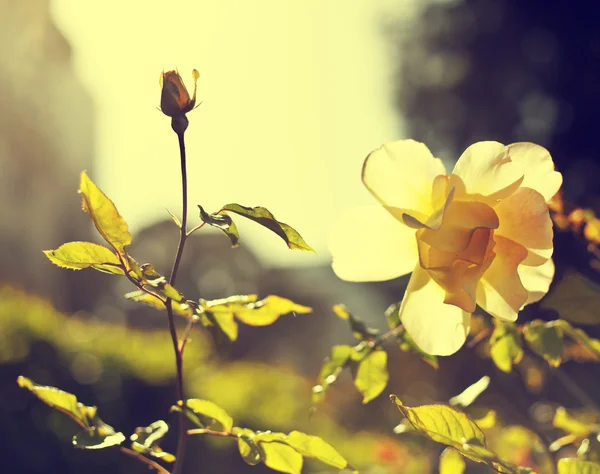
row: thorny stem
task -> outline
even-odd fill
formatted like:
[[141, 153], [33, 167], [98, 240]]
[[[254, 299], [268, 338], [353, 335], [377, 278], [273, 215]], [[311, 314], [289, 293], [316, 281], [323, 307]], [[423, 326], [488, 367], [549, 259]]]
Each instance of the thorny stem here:
[[[181, 163], [182, 193], [182, 215], [180, 233], [180, 238], [169, 282], [172, 285], [174, 285], [179, 267], [187, 235], [186, 231], [187, 221], [187, 180], [186, 155], [184, 137], [184, 131], [177, 132], [179, 144]], [[184, 401], [183, 365], [183, 352], [180, 347], [177, 335], [171, 299], [166, 299], [166, 306], [170, 332], [175, 353], [176, 359], [177, 383], [177, 396], [179, 400]], [[175, 464], [173, 470], [173, 474], [181, 474], [183, 468], [187, 433], [186, 428], [186, 417], [183, 409], [180, 413], [178, 443], [177, 447]]]
[[120, 451], [124, 454], [136, 459], [145, 464], [150, 468], [161, 474], [169, 474], [169, 472], [163, 467], [157, 463], [147, 458], [141, 454], [137, 452], [124, 447], [119, 447]]

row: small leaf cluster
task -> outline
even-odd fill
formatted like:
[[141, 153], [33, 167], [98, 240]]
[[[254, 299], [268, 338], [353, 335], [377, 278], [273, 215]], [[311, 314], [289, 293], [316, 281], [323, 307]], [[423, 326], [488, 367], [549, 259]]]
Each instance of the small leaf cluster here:
[[314, 407], [324, 400], [327, 390], [337, 379], [343, 369], [348, 368], [351, 374], [356, 388], [363, 398], [363, 403], [366, 404], [380, 395], [388, 384], [389, 376], [387, 365], [388, 356], [386, 351], [382, 349], [382, 344], [389, 339], [395, 339], [400, 350], [417, 354], [424, 361], [434, 368], [438, 367], [437, 357], [426, 353], [417, 346], [401, 325], [399, 317], [399, 305], [395, 304], [389, 307], [386, 313], [386, 319], [389, 327], [388, 331], [382, 334], [379, 330], [369, 327], [359, 318], [353, 314], [341, 303], [333, 307], [333, 311], [339, 318], [348, 322], [349, 328], [353, 336], [358, 342], [354, 345], [337, 345], [332, 347], [330, 354], [324, 361], [321, 367], [316, 384], [313, 388], [312, 402]]
[[207, 435], [236, 439], [239, 452], [244, 461], [250, 465], [255, 465], [261, 462], [271, 469], [281, 472], [292, 474], [300, 474], [304, 458], [313, 458], [337, 469], [346, 469], [353, 470], [346, 461], [334, 448], [319, 437], [297, 431], [293, 431], [287, 434], [278, 432], [264, 431], [258, 431], [234, 426], [233, 418], [223, 409], [211, 401], [198, 399], [189, 399], [184, 401], [179, 401], [177, 405], [172, 407], [173, 411], [182, 411], [197, 428], [189, 431], [190, 434]]

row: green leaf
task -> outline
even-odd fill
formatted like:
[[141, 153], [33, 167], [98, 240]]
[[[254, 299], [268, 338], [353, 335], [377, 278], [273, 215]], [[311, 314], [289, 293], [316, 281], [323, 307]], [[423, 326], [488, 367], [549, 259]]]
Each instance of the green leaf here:
[[135, 429], [135, 433], [131, 435], [130, 439], [132, 442], [132, 449], [139, 453], [160, 459], [166, 462], [171, 463], [175, 461], [175, 456], [162, 450], [158, 445], [162, 439], [168, 432], [168, 425], [163, 420], [159, 420], [146, 427], [139, 427]]
[[334, 383], [349, 359], [353, 349], [351, 346], [345, 345], [337, 345], [332, 347], [330, 356], [326, 359], [321, 367], [318, 379], [318, 384], [313, 387], [312, 391], [313, 393], [312, 400], [313, 406], [322, 401], [329, 386]]
[[127, 438], [120, 432], [115, 432], [113, 428], [105, 424], [101, 427], [93, 427], [88, 430], [83, 431], [75, 435], [72, 440], [73, 445], [77, 448], [82, 449], [102, 449], [120, 444]]
[[272, 231], [284, 240], [290, 249], [294, 249], [315, 252], [304, 240], [297, 231], [288, 225], [276, 220], [274, 216], [264, 207], [247, 207], [234, 203], [224, 206], [219, 213], [226, 211], [232, 212], [252, 220]]
[[572, 271], [567, 271], [548, 296], [542, 300], [541, 307], [547, 309], [552, 309], [558, 312], [562, 318], [577, 324], [588, 325], [600, 324], [600, 313], [597, 311], [600, 306], [600, 286], [588, 279], [580, 273]]
[[352, 370], [354, 377], [354, 383], [356, 388], [363, 396], [363, 405], [377, 397], [386, 387], [389, 379], [389, 375], [387, 369], [387, 354], [384, 350], [376, 349], [370, 353], [356, 364], [352, 365]]
[[303, 456], [315, 458], [338, 469], [345, 469], [348, 463], [334, 448], [319, 437], [310, 435], [297, 431], [292, 431], [287, 437], [286, 442]]
[[261, 452], [253, 441], [255, 434], [252, 430], [235, 427], [232, 431], [238, 436], [238, 448], [241, 456], [246, 463], [253, 466], [259, 463], [263, 459]]
[[183, 411], [194, 424], [201, 428], [208, 428], [216, 431], [229, 432], [233, 426], [233, 420], [229, 414], [223, 409], [211, 401], [198, 399], [187, 399], [184, 407], [182, 401], [178, 401], [176, 406], [171, 407], [173, 411]]
[[57, 250], [49, 250], [43, 251], [51, 262], [60, 267], [75, 270], [79, 270], [87, 268], [93, 268], [100, 271], [119, 275], [123, 275], [124, 273], [121, 263], [116, 255], [112, 251], [105, 247], [91, 242], [71, 242], [61, 245]]
[[449, 404], [453, 406], [467, 407], [471, 405], [479, 396], [482, 393], [486, 390], [489, 385], [490, 381], [490, 376], [484, 376], [478, 380], [478, 381], [466, 388], [463, 392], [458, 395], [453, 397], [449, 400]]
[[395, 395], [391, 395], [391, 399], [412, 425], [416, 429], [432, 440], [455, 449], [464, 456], [474, 461], [486, 464], [497, 472], [505, 474], [517, 474], [530, 472], [530, 469], [512, 465], [500, 459], [486, 447], [485, 436], [479, 427], [464, 413], [452, 407], [441, 405], [428, 405], [412, 408], [406, 407]]
[[144, 264], [140, 266], [142, 274], [142, 283], [145, 285], [151, 286], [155, 291], [165, 298], [169, 298], [175, 302], [186, 302], [184, 295], [171, 285], [164, 276], [157, 272], [151, 264]]
[[301, 454], [293, 448], [284, 442], [276, 441], [268, 441], [264, 438], [261, 439], [261, 434], [256, 434], [253, 441], [258, 445], [260, 450], [262, 450], [263, 461], [265, 465], [272, 469], [289, 474], [300, 474], [302, 469], [303, 462], [303, 458]]
[[[135, 290], [124, 295], [125, 298], [133, 301], [142, 303], [162, 311], [166, 310], [166, 307], [162, 300], [153, 295], [141, 290]], [[174, 313], [187, 319], [197, 317], [197, 304], [189, 299], [184, 302], [180, 302], [172, 301], [172, 309]]]
[[439, 474], [462, 474], [466, 468], [466, 464], [463, 458], [459, 452], [452, 448], [449, 447], [444, 450], [440, 456], [439, 465]]
[[81, 175], [80, 191], [82, 198], [82, 209], [89, 214], [95, 226], [102, 237], [120, 254], [124, 254], [124, 248], [131, 243], [132, 237], [128, 230], [128, 226], [124, 219], [120, 215], [113, 202], [91, 181], [84, 171]]
[[96, 416], [97, 408], [86, 406], [78, 402], [76, 396], [72, 394], [50, 386], [42, 386], [23, 376], [18, 376], [17, 383], [21, 388], [25, 388], [30, 391], [46, 404], [68, 415], [82, 427], [88, 429], [93, 426], [93, 421]]
[[26, 377], [19, 376], [17, 382], [20, 387], [28, 390], [38, 397], [42, 401], [51, 407], [67, 415], [85, 430], [74, 436], [72, 441], [75, 447], [86, 449], [100, 449], [120, 444], [126, 439], [123, 434], [114, 430], [111, 426], [103, 422], [97, 415], [97, 408], [94, 406], [86, 406], [77, 401], [75, 395], [61, 390], [54, 387], [38, 385]]
[[600, 464], [592, 462], [584, 461], [574, 458], [563, 458], [558, 461], [558, 474], [600, 474]]
[[553, 322], [545, 322], [541, 320], [535, 320], [523, 326], [523, 332], [524, 338], [531, 350], [541, 356], [553, 367], [558, 367], [561, 363], [561, 359], [563, 348], [563, 331]]
[[342, 319], [349, 321], [351, 331], [355, 339], [359, 341], [368, 340], [373, 340], [379, 334], [379, 330], [367, 327], [365, 323], [348, 311], [347, 307], [341, 303], [337, 305], [333, 306], [333, 312]]
[[237, 325], [234, 318], [246, 324], [254, 326], [263, 326], [272, 324], [281, 316], [289, 313], [306, 314], [312, 312], [312, 308], [300, 305], [279, 296], [271, 295], [257, 302], [257, 295], [237, 295], [228, 298], [213, 300], [200, 299], [199, 303], [202, 312], [211, 314], [215, 322], [231, 341], [237, 339]]
[[399, 347], [403, 352], [412, 353], [419, 355], [421, 359], [429, 365], [438, 370], [439, 366], [437, 356], [428, 354], [419, 347], [417, 345], [405, 329], [401, 327], [399, 315], [400, 304], [392, 304], [385, 312], [387, 322], [390, 329], [397, 330], [396, 339], [398, 341]]
[[490, 338], [490, 355], [496, 366], [501, 370], [507, 373], [511, 372], [512, 366], [520, 362], [524, 355], [521, 338], [516, 327], [513, 323], [504, 322], [496, 318], [493, 319], [495, 328]]
[[235, 224], [229, 215], [224, 213], [222, 214], [217, 213], [209, 214], [205, 212], [202, 206], [198, 205], [200, 212], [200, 216], [203, 222], [204, 222], [223, 231], [231, 241], [232, 247], [239, 247], [239, 234]]
[[490, 408], [482, 407], [471, 407], [468, 412], [469, 417], [482, 429], [489, 429], [495, 426], [496, 422], [497, 414], [495, 410]]

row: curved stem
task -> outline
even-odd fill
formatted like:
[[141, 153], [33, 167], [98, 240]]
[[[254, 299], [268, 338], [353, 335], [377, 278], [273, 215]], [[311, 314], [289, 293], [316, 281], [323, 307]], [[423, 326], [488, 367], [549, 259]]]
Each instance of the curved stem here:
[[[178, 134], [181, 163], [182, 193], [182, 217], [180, 231], [180, 238], [169, 282], [172, 285], [174, 285], [179, 267], [187, 235], [187, 180], [186, 157], [184, 138], [184, 133], [183, 131]], [[183, 353], [179, 345], [175, 324], [175, 320], [172, 308], [172, 300], [167, 298], [166, 305], [170, 332], [175, 353], [176, 359], [177, 383], [177, 395], [178, 399], [184, 401], [183, 360]], [[177, 451], [176, 452], [176, 459], [173, 474], [180, 474], [183, 469], [187, 433], [186, 428], [186, 417], [183, 409], [180, 413]]]
[[161, 474], [169, 474], [168, 470], [163, 467], [157, 463], [147, 458], [141, 454], [137, 452], [124, 447], [119, 447], [120, 451], [124, 454], [133, 458], [145, 464], [150, 468]]

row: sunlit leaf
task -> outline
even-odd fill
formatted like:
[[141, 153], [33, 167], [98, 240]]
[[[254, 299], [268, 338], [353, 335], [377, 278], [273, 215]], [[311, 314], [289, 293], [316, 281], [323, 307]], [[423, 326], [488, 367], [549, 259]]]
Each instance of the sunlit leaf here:
[[244, 461], [248, 464], [253, 466], [257, 464], [262, 460], [262, 456], [261, 452], [253, 441], [255, 434], [252, 430], [236, 427], [232, 429], [238, 438], [238, 449]]
[[113, 202], [91, 181], [85, 172], [81, 172], [80, 192], [82, 196], [82, 207], [90, 216], [95, 226], [102, 237], [120, 254], [124, 254], [124, 248], [131, 243], [132, 237], [128, 230], [128, 226], [124, 219], [120, 215]]
[[449, 400], [449, 404], [453, 406], [467, 407], [473, 403], [477, 399], [481, 393], [486, 390], [489, 385], [490, 381], [490, 376], [484, 376], [476, 382], [468, 387], [461, 393], [453, 397]]
[[571, 271], [567, 271], [561, 279], [555, 286], [548, 296], [543, 299], [541, 303], [542, 308], [552, 309], [558, 312], [562, 318], [574, 323], [586, 325], [600, 324], [600, 313], [598, 309], [600, 306], [600, 285], [593, 282], [578, 272]]
[[202, 221], [223, 231], [230, 240], [233, 247], [239, 247], [239, 234], [235, 224], [229, 215], [225, 213], [219, 214], [220, 213], [208, 214], [199, 204], [200, 216]]
[[184, 295], [171, 285], [164, 276], [157, 272], [151, 264], [144, 264], [140, 266], [142, 273], [143, 283], [150, 286], [158, 293], [166, 298], [170, 298], [175, 302], [185, 302], [185, 298]]
[[103, 272], [121, 275], [124, 274], [121, 264], [116, 254], [104, 246], [89, 242], [71, 242], [61, 245], [58, 249], [44, 251], [44, 253], [52, 263], [60, 267], [69, 269], [78, 270], [85, 269], [90, 267]]
[[182, 401], [178, 401], [176, 406], [171, 409], [175, 411], [183, 411], [194, 424], [201, 428], [208, 428], [217, 431], [230, 432], [233, 426], [233, 420], [229, 414], [223, 409], [211, 401], [198, 399], [188, 399], [185, 403], [185, 408]]
[[294, 249], [315, 252], [304, 240], [296, 230], [284, 223], [276, 220], [274, 216], [265, 207], [247, 207], [232, 203], [223, 207], [219, 213], [223, 211], [233, 212], [252, 220], [272, 231], [284, 240], [290, 249]]
[[[124, 295], [125, 298], [138, 302], [143, 303], [154, 308], [162, 311], [166, 310], [166, 307], [162, 300], [153, 295], [141, 290], [135, 290]], [[172, 308], [174, 313], [185, 318], [192, 318], [196, 313], [194, 306], [194, 302], [188, 300], [184, 302], [172, 302]]]
[[170, 216], [178, 228], [181, 228], [181, 223], [178, 217], [170, 211], [167, 208], [166, 210], [167, 212]]
[[371, 352], [356, 364], [352, 366], [355, 387], [363, 396], [363, 405], [380, 395], [387, 385], [389, 378], [389, 374], [387, 368], [387, 354], [384, 350], [376, 349]]
[[539, 320], [535, 320], [523, 326], [523, 334], [524, 338], [531, 350], [541, 356], [553, 367], [558, 367], [561, 363], [561, 359], [563, 348], [563, 331], [553, 322], [547, 322]]
[[396, 396], [392, 394], [391, 399], [417, 431], [421, 432], [433, 441], [452, 447], [471, 460], [486, 464], [491, 467], [499, 473], [510, 474], [530, 472], [530, 469], [512, 465], [500, 459], [486, 447], [484, 434], [478, 426], [464, 413], [452, 407], [441, 405], [428, 405], [411, 408], [405, 406]]
[[295, 303], [290, 300], [274, 295], [270, 295], [263, 299], [258, 301], [256, 295], [238, 295], [222, 299], [209, 301], [201, 299], [200, 304], [204, 311], [212, 313], [219, 324], [223, 326], [225, 333], [229, 335], [235, 333], [237, 336], [236, 325], [234, 328], [232, 315], [240, 321], [246, 324], [254, 326], [263, 326], [272, 324], [281, 316], [287, 314], [306, 314], [312, 312], [312, 308], [300, 305]]
[[439, 474], [462, 474], [466, 468], [466, 464], [462, 456], [459, 452], [452, 448], [449, 447], [444, 450], [440, 456], [439, 463]]
[[400, 304], [393, 304], [387, 309], [385, 313], [388, 325], [391, 329], [397, 330], [396, 339], [398, 342], [400, 350], [407, 352], [418, 354], [422, 360], [437, 370], [439, 367], [437, 356], [428, 354], [418, 347], [406, 330], [402, 329], [399, 314]]
[[587, 461], [583, 461], [575, 458], [563, 458], [558, 461], [558, 474], [600, 474], [600, 464], [592, 462]]
[[497, 414], [495, 410], [493, 409], [482, 407], [470, 407], [468, 413], [469, 417], [482, 429], [489, 429], [495, 426], [496, 422]]
[[329, 386], [334, 383], [347, 362], [353, 350], [352, 346], [344, 345], [337, 345], [332, 347], [330, 356], [326, 359], [321, 367], [318, 379], [318, 384], [313, 387], [313, 404], [319, 403], [324, 397]]
[[579, 439], [587, 436], [593, 432], [600, 431], [600, 426], [593, 419], [586, 422], [574, 417], [570, 415], [564, 407], [558, 407], [555, 413], [552, 423], [554, 427], [559, 428], [568, 433], [577, 436]]
[[93, 406], [86, 406], [76, 400], [75, 395], [61, 390], [54, 387], [38, 385], [26, 377], [19, 376], [17, 382], [20, 387], [28, 390], [38, 397], [42, 401], [51, 407], [67, 415], [82, 427], [84, 430], [74, 436], [72, 441], [74, 446], [83, 449], [100, 449], [120, 444], [126, 439], [123, 434], [114, 430], [111, 426], [103, 422], [97, 415], [97, 408]]
[[135, 429], [135, 433], [129, 438], [132, 442], [132, 449], [142, 454], [157, 458], [170, 463], [175, 462], [175, 456], [162, 450], [158, 445], [162, 439], [168, 432], [168, 426], [163, 420], [159, 420], [146, 427], [139, 427]]
[[257, 433], [253, 439], [255, 443], [263, 453], [262, 455], [264, 464], [272, 469], [289, 474], [300, 474], [302, 469], [303, 461], [302, 455], [292, 447], [287, 444], [285, 435], [277, 433]]
[[496, 366], [501, 370], [508, 373], [512, 371], [512, 366], [520, 362], [523, 357], [523, 350], [521, 338], [514, 324], [502, 321], [497, 318], [493, 318], [495, 328], [490, 338], [490, 355]]
[[93, 425], [93, 420], [96, 416], [97, 411], [96, 407], [90, 407], [79, 403], [75, 395], [50, 386], [45, 386], [39, 385], [25, 377], [19, 376], [17, 380], [18, 385], [22, 388], [26, 388], [30, 391], [46, 404], [66, 414], [76, 421], [81, 426], [90, 429]]
[[104, 424], [99, 427], [93, 427], [88, 430], [83, 431], [75, 435], [72, 440], [74, 446], [81, 449], [102, 449], [118, 445], [125, 441], [125, 436], [120, 432], [115, 432], [113, 428], [108, 425]]
[[338, 469], [343, 469], [347, 467], [347, 462], [334, 448], [319, 437], [310, 435], [297, 431], [293, 431], [286, 437], [286, 442], [303, 456], [315, 458]]

